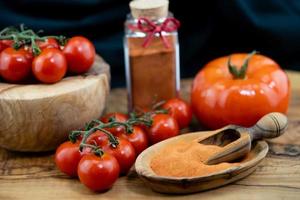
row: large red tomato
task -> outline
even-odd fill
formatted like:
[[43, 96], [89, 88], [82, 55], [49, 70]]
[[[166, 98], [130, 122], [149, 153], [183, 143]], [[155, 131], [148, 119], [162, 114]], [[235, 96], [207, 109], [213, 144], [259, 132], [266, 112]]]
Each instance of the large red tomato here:
[[219, 128], [228, 124], [234, 124], [246, 126], [253, 126], [261, 117], [270, 112], [286, 112], [289, 104], [290, 88], [288, 77], [276, 62], [266, 56], [254, 54], [249, 55], [241, 53], [216, 59], [208, 63], [197, 75], [193, 82], [191, 97], [192, 108], [198, 120], [206, 126], [214, 129]]

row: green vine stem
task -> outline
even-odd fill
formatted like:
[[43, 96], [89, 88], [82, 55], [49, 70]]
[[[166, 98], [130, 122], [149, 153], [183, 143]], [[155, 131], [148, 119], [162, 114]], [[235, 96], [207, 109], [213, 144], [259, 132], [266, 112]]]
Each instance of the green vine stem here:
[[14, 42], [12, 46], [13, 48], [18, 49], [25, 45], [31, 46], [32, 52], [35, 57], [41, 53], [41, 49], [39, 47], [36, 43], [36, 41], [45, 41], [49, 38], [53, 38], [57, 40], [58, 41], [60, 45], [65, 45], [67, 39], [66, 37], [61, 35], [57, 36], [40, 36], [31, 29], [26, 28], [23, 23], [21, 24], [18, 30], [16, 27], [7, 27], [0, 31], [0, 40], [13, 40]]
[[117, 147], [119, 144], [119, 142], [115, 136], [105, 129], [101, 128], [95, 128], [100, 131], [101, 131], [107, 135], [105, 136], [107, 136], [111, 146], [114, 148], [118, 148]]
[[166, 104], [166, 101], [164, 100], [159, 102], [158, 102], [152, 105], [152, 110], [156, 110], [160, 108], [165, 102]]
[[243, 63], [243, 64], [239, 70], [238, 69], [236, 66], [231, 64], [231, 56], [228, 57], [228, 67], [229, 71], [232, 75], [234, 78], [235, 79], [245, 79], [248, 66], [249, 62], [249, 61], [252, 57], [254, 55], [258, 53], [258, 52], [254, 50], [255, 51], [253, 51], [249, 54], [248, 54]]
[[99, 147], [95, 145], [86, 144], [85, 142], [85, 144], [81, 144], [81, 147], [84, 148], [88, 147], [91, 148], [94, 154], [100, 157], [104, 154], [104, 151]]
[[79, 136], [82, 136], [82, 139], [79, 145], [79, 150], [82, 152], [84, 148], [88, 147], [92, 149], [92, 150], [96, 155], [101, 156], [103, 155], [103, 151], [99, 146], [91, 144], [86, 144], [87, 140], [91, 135], [97, 131], [97, 130], [102, 132], [107, 136], [111, 146], [116, 149], [119, 144], [119, 143], [118, 139], [109, 131], [109, 128], [120, 127], [124, 127], [125, 131], [127, 134], [131, 134], [133, 131], [133, 126], [136, 125], [144, 125], [148, 127], [150, 127], [151, 126], [153, 122], [152, 117], [154, 114], [167, 113], [167, 110], [156, 110], [154, 111], [148, 112], [141, 114], [134, 113], [130, 113], [130, 118], [125, 122], [118, 122], [114, 117], [110, 118], [108, 123], [104, 123], [99, 120], [93, 120], [86, 124], [84, 130], [77, 130], [73, 131], [69, 134], [69, 138], [72, 143], [76, 142]]

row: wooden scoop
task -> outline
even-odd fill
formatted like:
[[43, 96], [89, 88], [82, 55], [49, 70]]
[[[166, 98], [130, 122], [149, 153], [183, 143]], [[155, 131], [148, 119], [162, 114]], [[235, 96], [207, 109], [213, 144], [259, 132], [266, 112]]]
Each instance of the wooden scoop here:
[[235, 160], [247, 154], [251, 149], [251, 144], [253, 140], [257, 140], [277, 137], [283, 134], [287, 127], [287, 117], [280, 113], [274, 112], [268, 114], [263, 117], [252, 127], [248, 128], [232, 125], [227, 126], [219, 131], [214, 131], [205, 135], [197, 141], [202, 144], [212, 145], [216, 145], [224, 148], [210, 157], [204, 162], [207, 164], [215, 164], [223, 162], [227, 162]]

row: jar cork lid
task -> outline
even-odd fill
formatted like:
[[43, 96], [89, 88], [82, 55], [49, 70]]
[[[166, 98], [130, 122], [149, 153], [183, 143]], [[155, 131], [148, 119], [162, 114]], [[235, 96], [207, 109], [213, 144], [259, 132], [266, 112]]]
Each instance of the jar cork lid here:
[[129, 4], [131, 11], [132, 16], [137, 19], [138, 18], [143, 17], [148, 18], [152, 20], [154, 20], [162, 18], [166, 18], [168, 14], [169, 2], [168, 0], [134, 0], [129, 3]]

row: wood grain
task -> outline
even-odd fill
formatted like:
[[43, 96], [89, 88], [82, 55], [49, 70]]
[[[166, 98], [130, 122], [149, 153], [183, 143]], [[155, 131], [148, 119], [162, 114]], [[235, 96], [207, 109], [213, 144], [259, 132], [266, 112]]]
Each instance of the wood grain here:
[[21, 151], [48, 151], [54, 149], [68, 137], [68, 133], [72, 130], [81, 128], [83, 124], [91, 120], [100, 116], [104, 108], [109, 89], [109, 65], [103, 61], [103, 59], [97, 56], [92, 69], [85, 74], [76, 76], [67, 77], [55, 84], [14, 84], [0, 83], [0, 139], [0, 146], [10, 150]]
[[[105, 193], [101, 194], [94, 193], [85, 188], [78, 180], [71, 179], [61, 173], [57, 170], [53, 161], [53, 153], [13, 153], [0, 148], [0, 199], [11, 200], [39, 200], [41, 199], [46, 200], [61, 199], [68, 200], [83, 199], [87, 200], [92, 199], [139, 199], [143, 200], [152, 199], [183, 199], [187, 200], [204, 199], [219, 199], [223, 200], [230, 199], [299, 199], [300, 193], [300, 87], [300, 73], [292, 72], [288, 72], [292, 86], [292, 99], [288, 113], [289, 123], [287, 131], [283, 136], [268, 141], [270, 149], [268, 155], [258, 166], [255, 172], [246, 178], [232, 184], [216, 189], [194, 194], [183, 196], [165, 195], [154, 192], [144, 184], [133, 171], [127, 177], [123, 177], [118, 180], [112, 189]], [[108, 99], [108, 103], [107, 112], [116, 111], [126, 111], [126, 91], [123, 89], [114, 89]], [[191, 80], [182, 80], [183, 97], [187, 99], [191, 84]]]

